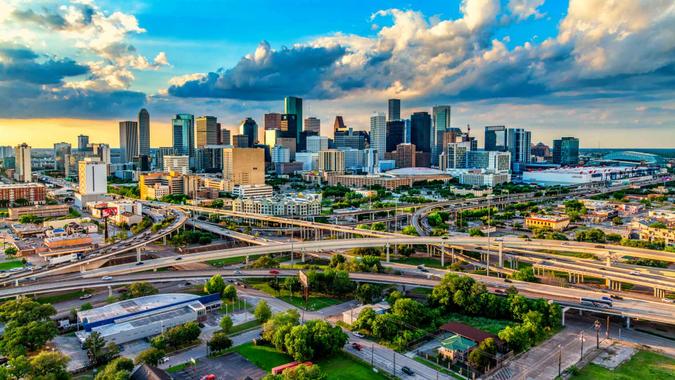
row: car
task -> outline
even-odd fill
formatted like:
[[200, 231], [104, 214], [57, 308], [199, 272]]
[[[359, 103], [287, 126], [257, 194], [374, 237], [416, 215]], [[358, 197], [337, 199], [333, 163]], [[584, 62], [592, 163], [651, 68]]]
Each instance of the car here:
[[362, 338], [364, 337], [364, 335], [358, 332], [353, 332], [353, 335], [357, 337]]
[[505, 277], [504, 282], [508, 283], [512, 283], [512, 281], [510, 279], [506, 278]]
[[160, 364], [165, 363], [169, 361], [169, 357], [165, 357], [167, 356], [163, 357], [159, 360], [159, 362]]
[[603, 300], [610, 301], [611, 303], [612, 299], [610, 296], [602, 296], [601, 299]]
[[638, 271], [634, 271], [636, 270], [632, 271], [628, 274], [636, 276], [638, 276], [642, 274]]
[[353, 349], [358, 350], [356, 351], [361, 351], [363, 347], [362, 345], [356, 342], [353, 342], [351, 345]]
[[505, 292], [501, 289], [496, 289], [495, 288], [494, 293], [499, 294], [505, 294]]
[[236, 275], [240, 275], [243, 273], [239, 270], [235, 270], [234, 273]]
[[183, 258], [179, 256], [175, 258], [175, 261], [183, 260], [181, 259]]
[[144, 262], [140, 261], [135, 264], [135, 265], [139, 266], [140, 265], [144, 265]]
[[661, 301], [663, 302], [672, 304], [675, 303], [675, 300], [674, 299], [666, 298], [662, 298]]
[[605, 248], [605, 246], [603, 245], [595, 245], [594, 248]]
[[403, 366], [401, 369], [401, 371], [405, 374], [409, 376], [414, 376], [415, 374], [415, 372], [413, 370], [406, 366]]
[[615, 300], [623, 300], [623, 297], [619, 295], [615, 294], [610, 294], [610, 297]]
[[216, 380], [217, 378], [215, 374], [209, 374], [204, 376], [203, 376], [199, 379], [202, 380]]
[[269, 273], [270, 274], [275, 275], [279, 275], [280, 272], [278, 270], [272, 269], [274, 270], [270, 270]]
[[103, 276], [101, 279], [104, 281], [109, 281], [113, 279], [113, 277], [111, 276]]
[[90, 294], [86, 293], [79, 297], [80, 300], [85, 300], [90, 298], [93, 296]]

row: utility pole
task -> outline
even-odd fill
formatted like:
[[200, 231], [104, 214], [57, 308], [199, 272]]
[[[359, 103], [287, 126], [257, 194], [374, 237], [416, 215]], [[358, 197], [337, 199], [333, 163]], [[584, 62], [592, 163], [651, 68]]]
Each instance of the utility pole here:
[[561, 377], [562, 352], [561, 345], [558, 345], [559, 350], [558, 365], [558, 377]]
[[371, 367], [374, 367], [374, 343], [371, 343]]
[[393, 351], [393, 376], [396, 377], [396, 353], [397, 352]]
[[580, 356], [580, 360], [584, 359], [583, 358], [584, 339], [584, 332], [582, 329], [580, 339], [581, 343]]
[[594, 324], [594, 327], [596, 331], [596, 348], [599, 349], [599, 331], [601, 327], [601, 324], [597, 319]]

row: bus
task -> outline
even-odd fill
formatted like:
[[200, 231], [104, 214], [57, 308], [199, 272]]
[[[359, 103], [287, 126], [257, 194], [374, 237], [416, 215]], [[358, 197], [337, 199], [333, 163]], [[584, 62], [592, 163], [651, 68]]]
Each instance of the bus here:
[[604, 299], [586, 298], [582, 297], [579, 302], [583, 305], [592, 306], [602, 308], [612, 308], [614, 303], [610, 300]]

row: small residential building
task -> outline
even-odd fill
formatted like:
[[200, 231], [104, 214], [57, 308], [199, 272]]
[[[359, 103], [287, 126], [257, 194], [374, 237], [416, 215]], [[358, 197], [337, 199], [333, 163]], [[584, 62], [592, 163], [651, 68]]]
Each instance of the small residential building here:
[[659, 241], [663, 242], [667, 245], [671, 245], [675, 244], [675, 229], [666, 227], [664, 228], [653, 227], [654, 223], [659, 222], [652, 219], [643, 219], [641, 220], [635, 221], [631, 224], [631, 228], [636, 231], [639, 236], [640, 240], [646, 240], [652, 242]]
[[558, 215], [535, 215], [533, 216], [529, 216], [525, 218], [525, 223], [528, 228], [547, 228], [556, 231], [561, 231], [568, 227], [570, 222], [570, 218], [566, 216]]
[[468, 354], [473, 347], [477, 346], [486, 339], [493, 338], [498, 349], [504, 344], [497, 336], [465, 324], [457, 322], [450, 322], [438, 327], [441, 332], [449, 334], [447, 338], [443, 340], [438, 350], [439, 354], [446, 357], [453, 362], [466, 359]]
[[342, 321], [350, 325], [354, 323], [358, 318], [359, 315], [364, 309], [369, 308], [373, 310], [377, 314], [383, 314], [387, 313], [390, 309], [390, 305], [386, 302], [380, 302], [380, 303], [369, 305], [371, 304], [363, 305], [359, 306], [343, 312], [342, 315]]

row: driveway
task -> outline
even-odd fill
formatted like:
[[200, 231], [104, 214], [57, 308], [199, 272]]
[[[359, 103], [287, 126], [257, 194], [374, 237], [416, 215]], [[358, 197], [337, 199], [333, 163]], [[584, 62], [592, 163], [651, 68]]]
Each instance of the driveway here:
[[188, 367], [180, 371], [173, 374], [174, 379], [179, 380], [198, 380], [202, 377], [209, 374], [215, 374], [219, 380], [239, 380], [249, 378], [255, 380], [261, 379], [267, 373], [257, 367], [242, 356], [236, 353], [231, 353], [226, 355], [215, 358], [205, 358], [198, 361], [195, 367]]

